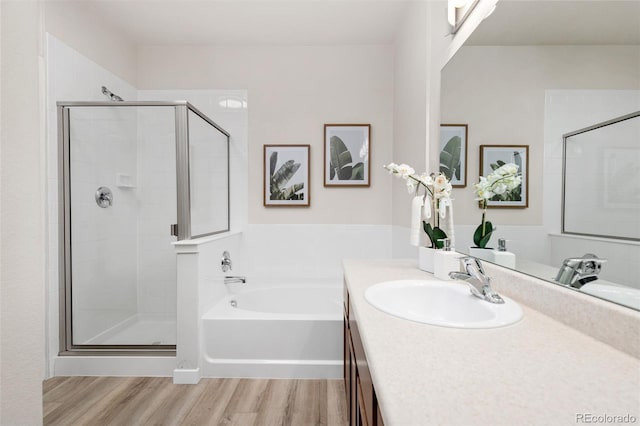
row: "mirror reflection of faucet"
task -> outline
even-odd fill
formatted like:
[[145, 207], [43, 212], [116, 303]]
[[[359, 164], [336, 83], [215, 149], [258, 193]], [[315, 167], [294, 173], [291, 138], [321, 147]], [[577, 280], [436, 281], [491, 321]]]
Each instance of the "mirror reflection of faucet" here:
[[588, 253], [580, 258], [568, 258], [564, 260], [556, 276], [555, 281], [561, 284], [579, 289], [585, 284], [597, 280], [602, 268], [602, 264], [608, 260], [599, 258], [594, 254]]

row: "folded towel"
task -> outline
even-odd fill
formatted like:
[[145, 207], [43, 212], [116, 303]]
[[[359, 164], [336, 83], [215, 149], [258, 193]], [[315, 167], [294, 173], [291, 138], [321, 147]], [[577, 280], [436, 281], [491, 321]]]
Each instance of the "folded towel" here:
[[452, 250], [455, 250], [455, 236], [454, 229], [453, 214], [453, 210], [452, 199], [448, 199], [447, 207], [447, 230], [446, 232], [450, 241], [450, 246]]
[[421, 229], [422, 215], [423, 197], [419, 196], [415, 196], [412, 201], [411, 217], [410, 240], [410, 244], [414, 246], [420, 246], [420, 233]]

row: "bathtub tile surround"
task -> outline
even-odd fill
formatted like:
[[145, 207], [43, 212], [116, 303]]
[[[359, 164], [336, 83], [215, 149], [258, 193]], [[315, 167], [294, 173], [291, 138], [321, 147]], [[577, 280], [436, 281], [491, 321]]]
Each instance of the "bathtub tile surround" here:
[[386, 225], [290, 224], [273, 225], [269, 224], [248, 224], [244, 236], [246, 255], [249, 267], [247, 274], [254, 279], [269, 282], [274, 279], [280, 282], [294, 282], [302, 278], [305, 282], [317, 281], [322, 282], [342, 283], [341, 259], [346, 258], [391, 258], [391, 227]]
[[[628, 415], [640, 418], [637, 392], [640, 387], [640, 360], [633, 343], [616, 348], [582, 332], [585, 328], [609, 321], [609, 315], [620, 316], [622, 308], [602, 302], [594, 309], [593, 299], [570, 293], [562, 303], [565, 312], [542, 311], [536, 299], [553, 298], [548, 292], [554, 285], [535, 279], [521, 279], [522, 275], [497, 266], [486, 264], [486, 272], [492, 279], [494, 289], [520, 303], [524, 312], [523, 320], [511, 326], [485, 330], [468, 330], [437, 327], [398, 319], [373, 308], [364, 298], [365, 289], [380, 281], [403, 279], [433, 279], [432, 275], [418, 270], [414, 260], [344, 260], [345, 281], [349, 291], [352, 310], [363, 342], [375, 389], [385, 424], [438, 424], [457, 425], [480, 424], [574, 424], [579, 413]], [[626, 309], [627, 319], [617, 332], [626, 339], [636, 341], [640, 328], [640, 313]], [[568, 325], [569, 318], [587, 323], [581, 330]], [[539, 397], [541, 388], [546, 392], [545, 397]]]

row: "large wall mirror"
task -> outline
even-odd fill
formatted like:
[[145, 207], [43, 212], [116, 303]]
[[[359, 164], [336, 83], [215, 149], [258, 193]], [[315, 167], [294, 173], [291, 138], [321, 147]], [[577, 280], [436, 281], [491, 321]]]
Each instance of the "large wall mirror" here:
[[[637, 118], [611, 130], [616, 135], [592, 141], [593, 146], [573, 145], [572, 166], [583, 174], [582, 197], [591, 197], [595, 203], [606, 203], [602, 190], [604, 184], [629, 190], [628, 197], [610, 204], [596, 215], [592, 209], [573, 209], [573, 220], [593, 228], [619, 217], [628, 218], [627, 228], [616, 222], [617, 233], [611, 237], [596, 237], [562, 233], [563, 142], [566, 135], [640, 111], [640, 1], [611, 1], [520, 1], [500, 0], [493, 14], [487, 17], [442, 70], [441, 105], [441, 124], [467, 124], [467, 186], [453, 191], [456, 208], [456, 251], [467, 252], [473, 245], [473, 233], [482, 216], [472, 185], [479, 180], [480, 145], [528, 146], [528, 205], [518, 208], [488, 208], [487, 217], [497, 228], [488, 246], [498, 249], [498, 239], [507, 239], [507, 250], [515, 254], [515, 269], [564, 286], [569, 290], [581, 291], [640, 311], [640, 242], [630, 237], [638, 229], [640, 218], [639, 194], [633, 194], [640, 186], [640, 132]], [[576, 155], [590, 149], [595, 162], [576, 163]], [[626, 176], [623, 180], [611, 166], [624, 163]], [[438, 147], [431, 147], [431, 158], [439, 158]]]

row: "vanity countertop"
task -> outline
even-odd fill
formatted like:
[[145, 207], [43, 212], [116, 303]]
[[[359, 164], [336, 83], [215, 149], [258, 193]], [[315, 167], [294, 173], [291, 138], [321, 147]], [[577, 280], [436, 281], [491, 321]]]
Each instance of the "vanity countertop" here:
[[394, 425], [556, 425], [588, 423], [587, 416], [634, 416], [640, 422], [640, 360], [580, 332], [519, 302], [523, 309], [524, 318], [516, 324], [501, 328], [473, 330], [440, 327], [403, 320], [379, 311], [365, 300], [364, 293], [369, 286], [382, 281], [406, 279], [434, 279], [432, 275], [419, 270], [414, 260], [344, 260], [345, 282], [349, 290], [352, 313], [357, 321], [385, 424]]

